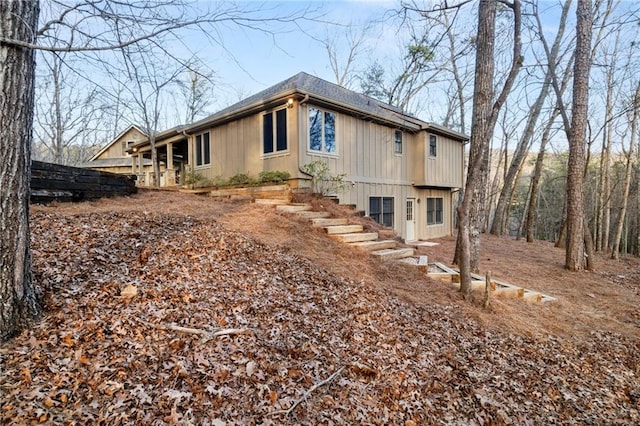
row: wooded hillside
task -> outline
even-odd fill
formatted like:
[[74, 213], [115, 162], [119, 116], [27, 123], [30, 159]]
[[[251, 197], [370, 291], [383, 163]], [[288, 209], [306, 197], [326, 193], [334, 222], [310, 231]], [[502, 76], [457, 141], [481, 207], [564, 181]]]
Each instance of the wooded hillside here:
[[[211, 424], [481, 424], [638, 423], [640, 394], [640, 282], [638, 258], [625, 258], [618, 262], [601, 259], [599, 272], [570, 273], [563, 269], [563, 251], [543, 242], [528, 244], [507, 238], [486, 237], [480, 266], [505, 279], [558, 297], [556, 302], [541, 304], [496, 298], [489, 310], [462, 302], [457, 291], [399, 263], [382, 263], [330, 239], [306, 223], [268, 207], [173, 193], [142, 193], [129, 198], [32, 208], [32, 238], [35, 280], [45, 298], [48, 312], [42, 322], [0, 347], [0, 423]], [[447, 263], [452, 256], [453, 238], [428, 251], [429, 258]]]

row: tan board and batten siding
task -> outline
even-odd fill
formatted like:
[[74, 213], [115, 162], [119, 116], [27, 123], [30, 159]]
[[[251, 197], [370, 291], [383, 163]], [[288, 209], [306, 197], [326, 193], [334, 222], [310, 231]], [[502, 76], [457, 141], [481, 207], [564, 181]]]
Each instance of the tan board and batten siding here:
[[[255, 176], [264, 171], [288, 171], [291, 177], [289, 183], [294, 187], [308, 187], [310, 179], [300, 168], [316, 160], [326, 161], [332, 173], [344, 175], [347, 189], [338, 195], [341, 202], [355, 205], [369, 214], [370, 197], [393, 197], [394, 229], [407, 239], [407, 201], [413, 200], [415, 221], [413, 238], [424, 239], [451, 234], [453, 229], [452, 197], [463, 184], [463, 152], [467, 136], [450, 129], [423, 121], [390, 105], [305, 73], [301, 72], [194, 123], [175, 127], [156, 134], [155, 144], [168, 163], [160, 178], [161, 186], [173, 186], [189, 166], [206, 178], [214, 180], [218, 177], [228, 179], [242, 172]], [[335, 113], [336, 153], [319, 153], [309, 151], [309, 107]], [[263, 114], [281, 110], [287, 111], [287, 150], [263, 155]], [[140, 179], [138, 185], [147, 186], [152, 182], [146, 163], [150, 159], [150, 142], [147, 138], [129, 148], [132, 170]], [[197, 136], [209, 131], [210, 164], [196, 166], [195, 161], [195, 144]], [[429, 197], [442, 197], [442, 224], [427, 226], [427, 201]], [[395, 133], [398, 129], [403, 132], [403, 153], [395, 154]], [[429, 136], [431, 131], [437, 138], [437, 156], [429, 158]], [[108, 148], [122, 155], [120, 144]], [[125, 131], [117, 140], [129, 138]], [[185, 139], [187, 150], [185, 158]]]
[[[463, 144], [437, 134], [437, 158], [429, 158], [425, 155], [429, 142], [429, 133], [422, 131], [415, 133], [403, 130], [403, 154], [395, 154], [394, 134], [396, 129], [334, 111], [336, 115], [336, 154], [322, 154], [308, 151], [308, 125], [306, 121], [308, 106], [300, 107], [301, 126], [301, 165], [317, 160], [326, 160], [333, 174], [344, 174], [349, 187], [337, 195], [342, 203], [357, 205], [369, 214], [369, 196], [394, 197], [394, 229], [401, 235], [406, 235], [406, 199], [414, 198], [415, 239], [425, 239], [451, 235], [453, 228], [453, 200], [451, 188], [460, 188], [462, 184]], [[443, 223], [427, 226], [427, 197], [443, 197]], [[419, 188], [426, 185], [448, 187], [445, 189]]]
[[[451, 235], [453, 228], [452, 188], [460, 188], [462, 183], [462, 156], [463, 144], [437, 134], [438, 151], [436, 159], [427, 157], [429, 138], [429, 133], [425, 131], [414, 132], [403, 130], [403, 154], [394, 153], [394, 134], [397, 129], [323, 107], [316, 107], [336, 114], [336, 152], [331, 154], [313, 152], [308, 149], [308, 107], [317, 108], [311, 103], [300, 104], [297, 100], [291, 108], [287, 108], [287, 125], [288, 147], [286, 151], [266, 155], [262, 154], [262, 115], [281, 108], [270, 109], [204, 130], [199, 135], [209, 130], [211, 141], [211, 164], [194, 168], [207, 178], [212, 179], [218, 176], [227, 178], [239, 173], [250, 173], [254, 175], [266, 170], [287, 170], [294, 178], [305, 179], [298, 166], [318, 160], [326, 161], [333, 174], [344, 174], [347, 188], [337, 195], [342, 203], [353, 204], [369, 213], [369, 196], [394, 197], [394, 229], [401, 235], [406, 235], [406, 199], [415, 199], [415, 239], [425, 239]], [[427, 197], [443, 197], [443, 224], [427, 226]], [[194, 151], [195, 134], [189, 137], [189, 154], [190, 164], [195, 164]], [[295, 185], [305, 186], [306, 182], [291, 182]]]
[[[292, 176], [296, 176], [298, 147], [296, 143], [298, 139], [298, 132], [296, 108], [287, 108], [287, 144], [289, 148], [285, 151], [266, 155], [262, 154], [262, 115], [281, 108], [267, 110], [196, 133], [201, 134], [209, 131], [211, 143], [211, 165], [196, 166], [195, 169], [208, 179], [212, 179], [218, 176], [228, 178], [239, 173], [250, 173], [255, 177], [262, 171], [276, 170], [289, 171]], [[194, 146], [195, 134], [189, 138], [189, 164], [195, 164]]]

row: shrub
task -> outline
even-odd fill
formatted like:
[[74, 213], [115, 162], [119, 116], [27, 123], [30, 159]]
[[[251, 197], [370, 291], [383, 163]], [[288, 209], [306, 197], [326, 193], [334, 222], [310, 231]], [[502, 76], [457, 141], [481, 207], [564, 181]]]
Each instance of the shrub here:
[[286, 171], [262, 171], [259, 175], [259, 179], [260, 183], [282, 183], [287, 181], [290, 177], [290, 173]]
[[228, 184], [229, 182], [229, 185], [238, 186], [248, 186], [253, 185], [257, 182], [247, 174], [243, 173], [239, 173], [229, 178]]
[[311, 182], [311, 186], [312, 192], [324, 195], [333, 194], [344, 191], [348, 185], [344, 181], [346, 174], [332, 175], [326, 162], [321, 160], [317, 160], [302, 166], [302, 171], [312, 177]]
[[203, 182], [206, 181], [205, 177], [199, 172], [195, 171], [193, 167], [190, 166], [186, 168], [184, 176], [184, 184], [188, 185], [191, 188], [197, 187], [201, 187]]

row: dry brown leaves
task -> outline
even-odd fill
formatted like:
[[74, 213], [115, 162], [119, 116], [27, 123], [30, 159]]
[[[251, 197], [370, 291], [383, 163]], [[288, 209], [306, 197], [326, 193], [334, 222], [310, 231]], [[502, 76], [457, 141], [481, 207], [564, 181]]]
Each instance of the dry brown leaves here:
[[[67, 213], [45, 208], [31, 214], [35, 279], [45, 294], [48, 314], [41, 323], [0, 347], [0, 422], [66, 424], [196, 424], [209, 425], [260, 424], [475, 424], [640, 423], [640, 348], [637, 341], [616, 333], [595, 330], [579, 342], [549, 334], [527, 335], [485, 329], [455, 303], [418, 305], [404, 301], [377, 287], [334, 274], [285, 247], [263, 244], [248, 236], [227, 229], [217, 221], [173, 213], [149, 213], [140, 208], [129, 212]], [[248, 329], [247, 333], [210, 337], [220, 329]], [[179, 327], [202, 330], [209, 336], [180, 331]], [[324, 386], [313, 386], [332, 377]]]

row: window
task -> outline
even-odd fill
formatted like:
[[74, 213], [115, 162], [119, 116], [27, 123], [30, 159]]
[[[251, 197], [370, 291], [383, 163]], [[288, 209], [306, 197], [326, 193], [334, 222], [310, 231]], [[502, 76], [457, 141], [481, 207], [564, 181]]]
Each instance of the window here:
[[268, 154], [287, 150], [288, 146], [287, 141], [287, 109], [281, 109], [276, 111], [267, 113], [263, 115], [263, 153]]
[[402, 131], [398, 130], [395, 130], [394, 145], [394, 153], [398, 154], [402, 154], [403, 150], [403, 140], [402, 142], [403, 136]]
[[434, 198], [428, 197], [427, 200], [427, 225], [443, 224], [443, 197]]
[[436, 157], [437, 155], [437, 140], [435, 135], [429, 135], [429, 156], [432, 157]]
[[195, 136], [195, 160], [196, 166], [201, 166], [211, 164], [210, 136], [210, 132], [208, 132]]
[[413, 209], [414, 204], [413, 200], [407, 200], [406, 203], [406, 220], [408, 221], [412, 221], [414, 220], [414, 216]]
[[336, 153], [335, 127], [336, 119], [335, 113], [320, 110], [313, 108], [309, 108], [309, 148], [311, 151], [315, 151], [327, 153]]
[[394, 219], [394, 197], [369, 197], [369, 216], [376, 222], [389, 227], [393, 227]]

